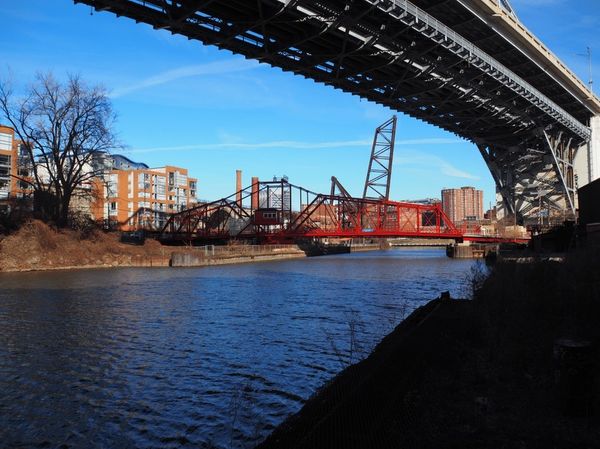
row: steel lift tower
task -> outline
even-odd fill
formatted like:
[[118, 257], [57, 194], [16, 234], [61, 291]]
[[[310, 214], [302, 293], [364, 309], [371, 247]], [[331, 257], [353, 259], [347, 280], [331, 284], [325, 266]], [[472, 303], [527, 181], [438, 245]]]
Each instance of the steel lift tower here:
[[376, 129], [363, 193], [363, 198], [380, 199], [388, 200], [391, 180], [397, 116], [394, 116]]

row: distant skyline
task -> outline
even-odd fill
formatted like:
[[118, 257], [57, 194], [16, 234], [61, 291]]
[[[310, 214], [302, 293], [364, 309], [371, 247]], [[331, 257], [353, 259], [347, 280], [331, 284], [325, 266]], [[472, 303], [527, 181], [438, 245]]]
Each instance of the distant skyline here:
[[[199, 198], [214, 199], [234, 193], [236, 168], [244, 171], [244, 185], [249, 185], [251, 175], [264, 179], [287, 175], [293, 183], [320, 192], [328, 192], [331, 175], [335, 175], [353, 195], [361, 195], [365, 178], [374, 128], [394, 114], [389, 109], [271, 67], [162, 31], [107, 13], [92, 12], [88, 6], [74, 4], [69, 0], [23, 0], [19, 2], [4, 2], [0, 7], [3, 16], [0, 76], [5, 79], [10, 72], [17, 85], [24, 86], [32, 81], [36, 72], [52, 71], [59, 79], [70, 73], [80, 74], [89, 84], [102, 84], [109, 90], [118, 119], [116, 131], [126, 148], [122, 153], [129, 158], [152, 166], [177, 165], [188, 168], [191, 176], [198, 178]], [[441, 189], [470, 186], [483, 190], [485, 209], [494, 202], [495, 186], [487, 168], [475, 146], [452, 134], [402, 114], [398, 114], [398, 123], [395, 159], [390, 197], [397, 200], [439, 197]], [[589, 77], [586, 47], [591, 47], [594, 58], [593, 70], [600, 80], [600, 0], [510, 0], [520, 20], [586, 83]]]

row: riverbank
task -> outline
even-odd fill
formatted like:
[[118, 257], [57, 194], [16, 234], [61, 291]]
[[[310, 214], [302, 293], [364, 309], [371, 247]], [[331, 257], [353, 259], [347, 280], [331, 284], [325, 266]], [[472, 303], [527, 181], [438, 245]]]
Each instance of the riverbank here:
[[294, 245], [270, 245], [264, 246], [238, 245], [207, 247], [211, 249], [192, 247], [174, 247], [161, 245], [158, 241], [147, 239], [143, 245], [132, 245], [119, 242], [120, 235], [116, 232], [107, 233], [97, 230], [86, 233], [69, 229], [56, 230], [39, 221], [33, 221], [23, 225], [19, 230], [0, 240], [0, 272], [13, 272], [125, 267], [164, 267], [173, 266], [173, 257], [180, 261], [182, 254], [193, 259], [193, 263], [183, 264], [179, 263], [174, 266], [201, 266], [233, 264], [306, 257], [304, 253]]
[[596, 448], [600, 440], [599, 383], [597, 371], [593, 383], [580, 382], [570, 394], [587, 405], [576, 417], [566, 414], [556, 381], [557, 365], [554, 354], [556, 342], [565, 338], [596, 343], [600, 340], [600, 274], [597, 269], [600, 255], [590, 252], [567, 257], [564, 262], [500, 263], [477, 293], [474, 301], [436, 300], [417, 310], [381, 342], [367, 359], [346, 369], [312, 397], [299, 412], [276, 429], [259, 448], [420, 448], [561, 448], [565, 447]]

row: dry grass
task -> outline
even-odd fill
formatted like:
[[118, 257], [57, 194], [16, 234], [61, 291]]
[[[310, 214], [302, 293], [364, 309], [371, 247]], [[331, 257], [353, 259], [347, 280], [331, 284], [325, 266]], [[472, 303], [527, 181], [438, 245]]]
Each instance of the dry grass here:
[[118, 233], [105, 233], [101, 231], [86, 232], [66, 229], [57, 230], [38, 220], [33, 220], [26, 223], [17, 231], [3, 238], [0, 242], [0, 271], [40, 270], [73, 267], [98, 266], [124, 266], [147, 265], [148, 260], [153, 259], [158, 260], [167, 256], [171, 252], [166, 250], [157, 242], [149, 239], [144, 246], [133, 246], [120, 243]]

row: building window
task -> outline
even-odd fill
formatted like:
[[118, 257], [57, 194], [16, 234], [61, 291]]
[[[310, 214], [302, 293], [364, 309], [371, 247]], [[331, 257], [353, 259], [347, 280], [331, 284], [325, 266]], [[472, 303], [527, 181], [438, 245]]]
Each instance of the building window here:
[[12, 134], [0, 133], [0, 150], [12, 150]]
[[110, 205], [110, 210], [112, 211], [116, 211], [117, 207], [117, 203], [115, 202], [111, 202]]

